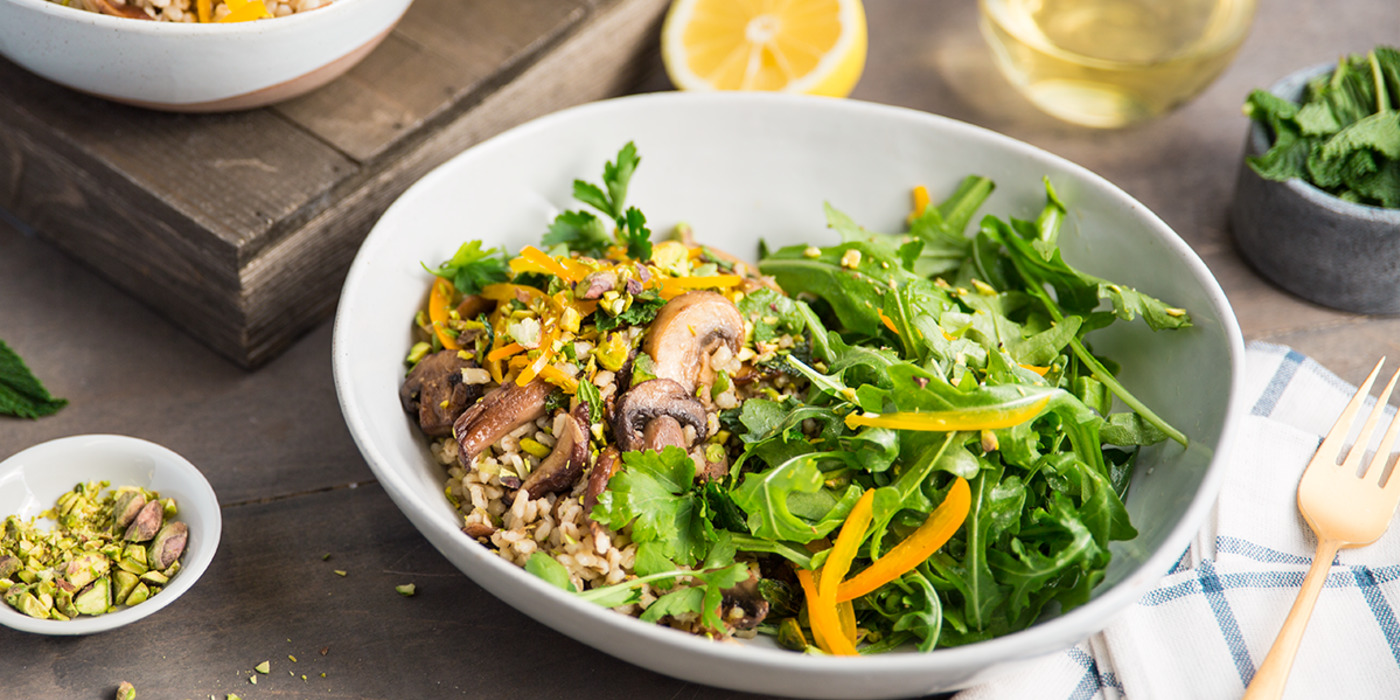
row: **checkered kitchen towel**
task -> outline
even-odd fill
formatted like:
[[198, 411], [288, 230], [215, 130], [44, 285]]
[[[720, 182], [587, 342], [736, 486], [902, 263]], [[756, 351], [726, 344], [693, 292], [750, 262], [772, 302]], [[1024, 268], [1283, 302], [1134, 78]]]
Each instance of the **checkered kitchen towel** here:
[[[964, 691], [955, 700], [1202, 700], [1239, 699], [1269, 649], [1309, 566], [1316, 542], [1296, 508], [1296, 489], [1301, 473], [1355, 388], [1296, 351], [1273, 345], [1251, 344], [1247, 351], [1247, 395], [1256, 397], [1240, 431], [1216, 509], [1168, 575], [1102, 632], [1018, 675]], [[1400, 699], [1400, 527], [1393, 527], [1376, 544], [1358, 549], [1342, 550], [1334, 564], [1300, 648], [1285, 695], [1285, 699]]]

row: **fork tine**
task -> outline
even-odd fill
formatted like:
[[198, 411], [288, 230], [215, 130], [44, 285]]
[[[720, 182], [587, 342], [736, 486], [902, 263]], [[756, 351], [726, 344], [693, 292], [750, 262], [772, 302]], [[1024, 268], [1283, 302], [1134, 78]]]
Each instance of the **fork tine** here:
[[[1358, 474], [1358, 468], [1366, 452], [1375, 429], [1383, 414], [1400, 373], [1396, 374], [1390, 380], [1382, 393], [1377, 399], [1360, 432], [1352, 448], [1348, 453], [1343, 469], [1345, 473]], [[1359, 475], [1364, 479], [1365, 473]]]
[[[1375, 454], [1369, 464], [1365, 466], [1361, 478], [1373, 476], [1378, 483], [1383, 473], [1385, 464], [1397, 435], [1400, 431], [1400, 420], [1392, 419], [1388, 428], [1379, 445]], [[1367, 425], [1365, 442], [1357, 441], [1363, 447], [1359, 452], [1363, 455], [1365, 444], [1369, 442], [1369, 436], [1374, 424], [1379, 421], [1388, 405], [1389, 399], [1400, 377], [1400, 369], [1391, 377], [1384, 390], [1378, 398]], [[1352, 460], [1349, 454], [1348, 461]]]
[[1324, 460], [1329, 464], [1336, 465], [1338, 456], [1346, 436], [1350, 430], [1354, 418], [1369, 392], [1386, 358], [1382, 357], [1366, 379], [1360, 386], [1348, 403], [1319, 447], [1314, 459], [1314, 463], [1319, 463]]

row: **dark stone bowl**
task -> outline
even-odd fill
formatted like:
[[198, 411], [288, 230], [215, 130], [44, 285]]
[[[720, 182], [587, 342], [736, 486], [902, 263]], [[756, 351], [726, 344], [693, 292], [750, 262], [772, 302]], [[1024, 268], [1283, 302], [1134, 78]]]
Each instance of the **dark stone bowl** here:
[[[1241, 254], [1260, 274], [1291, 293], [1315, 303], [1342, 310], [1368, 314], [1400, 314], [1400, 209], [1374, 207], [1344, 201], [1298, 178], [1279, 183], [1261, 178], [1242, 158], [1231, 214], [1231, 230]], [[1273, 94], [1297, 102], [1310, 79], [1333, 71], [1334, 64], [1323, 64], [1291, 74], [1269, 88]], [[1272, 141], [1261, 123], [1251, 122], [1245, 146], [1246, 156], [1257, 156], [1267, 151]]]

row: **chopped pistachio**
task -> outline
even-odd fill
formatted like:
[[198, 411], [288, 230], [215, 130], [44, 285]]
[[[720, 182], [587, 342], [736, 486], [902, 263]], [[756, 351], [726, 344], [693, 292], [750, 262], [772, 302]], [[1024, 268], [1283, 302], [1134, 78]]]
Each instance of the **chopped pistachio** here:
[[148, 585], [143, 582], [138, 582], [126, 598], [125, 605], [129, 606], [133, 606], [146, 601], [152, 593]]
[[288, 659], [294, 663], [298, 662], [297, 661], [296, 657], [293, 655], [288, 654]]
[[146, 542], [155, 537], [161, 526], [163, 519], [163, 508], [159, 501], [150, 501], [139, 512], [126, 531], [124, 539], [134, 542]]
[[165, 575], [160, 572], [155, 570], [151, 570], [140, 576], [139, 580], [146, 583], [151, 586], [164, 586], [170, 581]]
[[115, 696], [115, 700], [135, 700], [136, 696], [136, 691], [130, 682], [122, 681], [117, 688]]
[[126, 528], [145, 505], [146, 501], [144, 494], [138, 490], [122, 491], [116, 498], [113, 511], [115, 519], [114, 528]]
[[112, 573], [112, 577], [115, 587], [113, 593], [114, 604], [124, 604], [128, 596], [138, 583], [138, 577], [136, 574], [120, 569]]
[[155, 569], [164, 569], [175, 563], [184, 550], [188, 539], [188, 526], [182, 522], [168, 522], [158, 532], [149, 548], [148, 564]]
[[257, 677], [258, 676], [254, 675], [248, 678], [248, 681], [252, 684], [256, 685], [258, 681], [257, 682]]
[[257, 665], [254, 670], [258, 673], [262, 674], [266, 674], [270, 672], [270, 661], [264, 661]]
[[551, 448], [529, 437], [524, 437], [519, 440], [519, 448], [531, 455], [543, 459], [550, 454]]
[[343, 577], [347, 576], [348, 572], [344, 570], [334, 570], [334, 573], [339, 576]]
[[405, 364], [412, 366], [417, 364], [421, 359], [431, 352], [432, 348], [432, 344], [425, 342], [418, 342], [413, 345], [405, 359]]
[[18, 558], [10, 555], [0, 556], [0, 578], [7, 578], [11, 575], [20, 570], [22, 566]]
[[242, 700], [239, 696], [233, 693], [228, 693], [225, 700]]
[[50, 617], [50, 607], [45, 605], [31, 593], [25, 592], [18, 599], [18, 603], [14, 605], [19, 611], [31, 617], [42, 619]]
[[178, 514], [178, 508], [174, 499], [168, 497], [160, 500], [164, 519], [168, 520], [174, 517]]
[[407, 597], [415, 595], [416, 591], [416, 585], [412, 583], [405, 584], [396, 586], [395, 589], [400, 595]]
[[88, 588], [77, 595], [73, 600], [74, 606], [79, 613], [92, 616], [103, 614], [112, 606], [112, 593], [109, 579], [104, 577], [96, 580]]

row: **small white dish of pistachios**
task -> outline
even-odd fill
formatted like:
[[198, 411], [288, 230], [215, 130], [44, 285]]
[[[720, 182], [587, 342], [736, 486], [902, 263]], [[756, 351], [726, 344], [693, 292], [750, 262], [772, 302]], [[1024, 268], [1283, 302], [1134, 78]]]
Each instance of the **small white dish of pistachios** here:
[[0, 620], [1, 625], [28, 632], [55, 635], [81, 635], [107, 631], [138, 620], [165, 607], [194, 585], [213, 559], [221, 533], [220, 509], [212, 487], [192, 463], [166, 448], [138, 438], [114, 435], [83, 435], [57, 439], [28, 448], [0, 462]]

